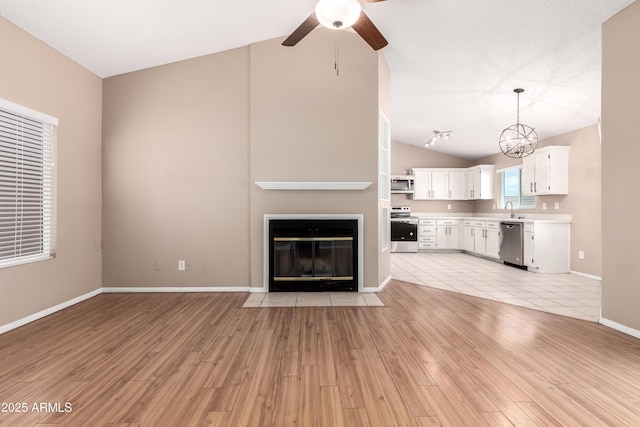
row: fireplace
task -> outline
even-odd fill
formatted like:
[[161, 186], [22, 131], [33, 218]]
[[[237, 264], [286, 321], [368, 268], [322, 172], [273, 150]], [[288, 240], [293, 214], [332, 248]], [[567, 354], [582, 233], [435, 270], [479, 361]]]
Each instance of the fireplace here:
[[268, 291], [273, 292], [314, 291], [358, 291], [359, 277], [359, 219], [337, 218], [282, 218], [268, 220]]

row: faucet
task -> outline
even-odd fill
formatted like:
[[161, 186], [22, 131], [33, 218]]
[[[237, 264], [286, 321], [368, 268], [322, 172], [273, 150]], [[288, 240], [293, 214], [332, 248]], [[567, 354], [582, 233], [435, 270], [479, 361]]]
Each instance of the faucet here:
[[504, 208], [505, 210], [507, 209], [507, 205], [511, 204], [511, 209], [510, 218], [514, 219], [513, 205], [512, 201], [507, 201]]

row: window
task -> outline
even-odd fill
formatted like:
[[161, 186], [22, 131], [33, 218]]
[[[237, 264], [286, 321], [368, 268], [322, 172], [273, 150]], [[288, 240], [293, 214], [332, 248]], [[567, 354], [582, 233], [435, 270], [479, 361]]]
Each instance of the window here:
[[513, 207], [517, 209], [534, 209], [536, 205], [535, 196], [527, 196], [522, 194], [522, 171], [521, 167], [516, 167], [502, 170], [499, 175], [501, 187], [501, 207], [503, 207], [509, 202], [513, 203]]
[[55, 257], [55, 210], [54, 133], [57, 119], [0, 99], [0, 268], [47, 259]]

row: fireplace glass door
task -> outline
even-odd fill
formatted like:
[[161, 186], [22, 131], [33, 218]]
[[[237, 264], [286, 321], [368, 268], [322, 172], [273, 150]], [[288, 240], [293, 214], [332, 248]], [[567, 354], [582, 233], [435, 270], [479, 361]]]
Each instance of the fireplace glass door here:
[[357, 291], [356, 271], [357, 267], [357, 234], [354, 228], [357, 224], [343, 221], [272, 221], [270, 244], [270, 291]]
[[274, 282], [301, 281], [353, 281], [353, 274], [352, 256], [353, 250], [353, 237], [279, 237], [274, 239]]

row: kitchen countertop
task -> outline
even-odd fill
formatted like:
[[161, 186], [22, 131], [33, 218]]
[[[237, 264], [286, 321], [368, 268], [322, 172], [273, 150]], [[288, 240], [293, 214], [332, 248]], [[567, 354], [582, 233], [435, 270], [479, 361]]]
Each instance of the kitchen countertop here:
[[421, 218], [438, 219], [450, 219], [488, 221], [507, 221], [527, 223], [572, 223], [571, 215], [561, 214], [540, 214], [518, 215], [514, 218], [512, 218], [507, 214], [479, 214], [473, 215], [456, 213], [458, 214], [447, 213], [445, 214], [433, 213], [412, 213], [412, 216]]

